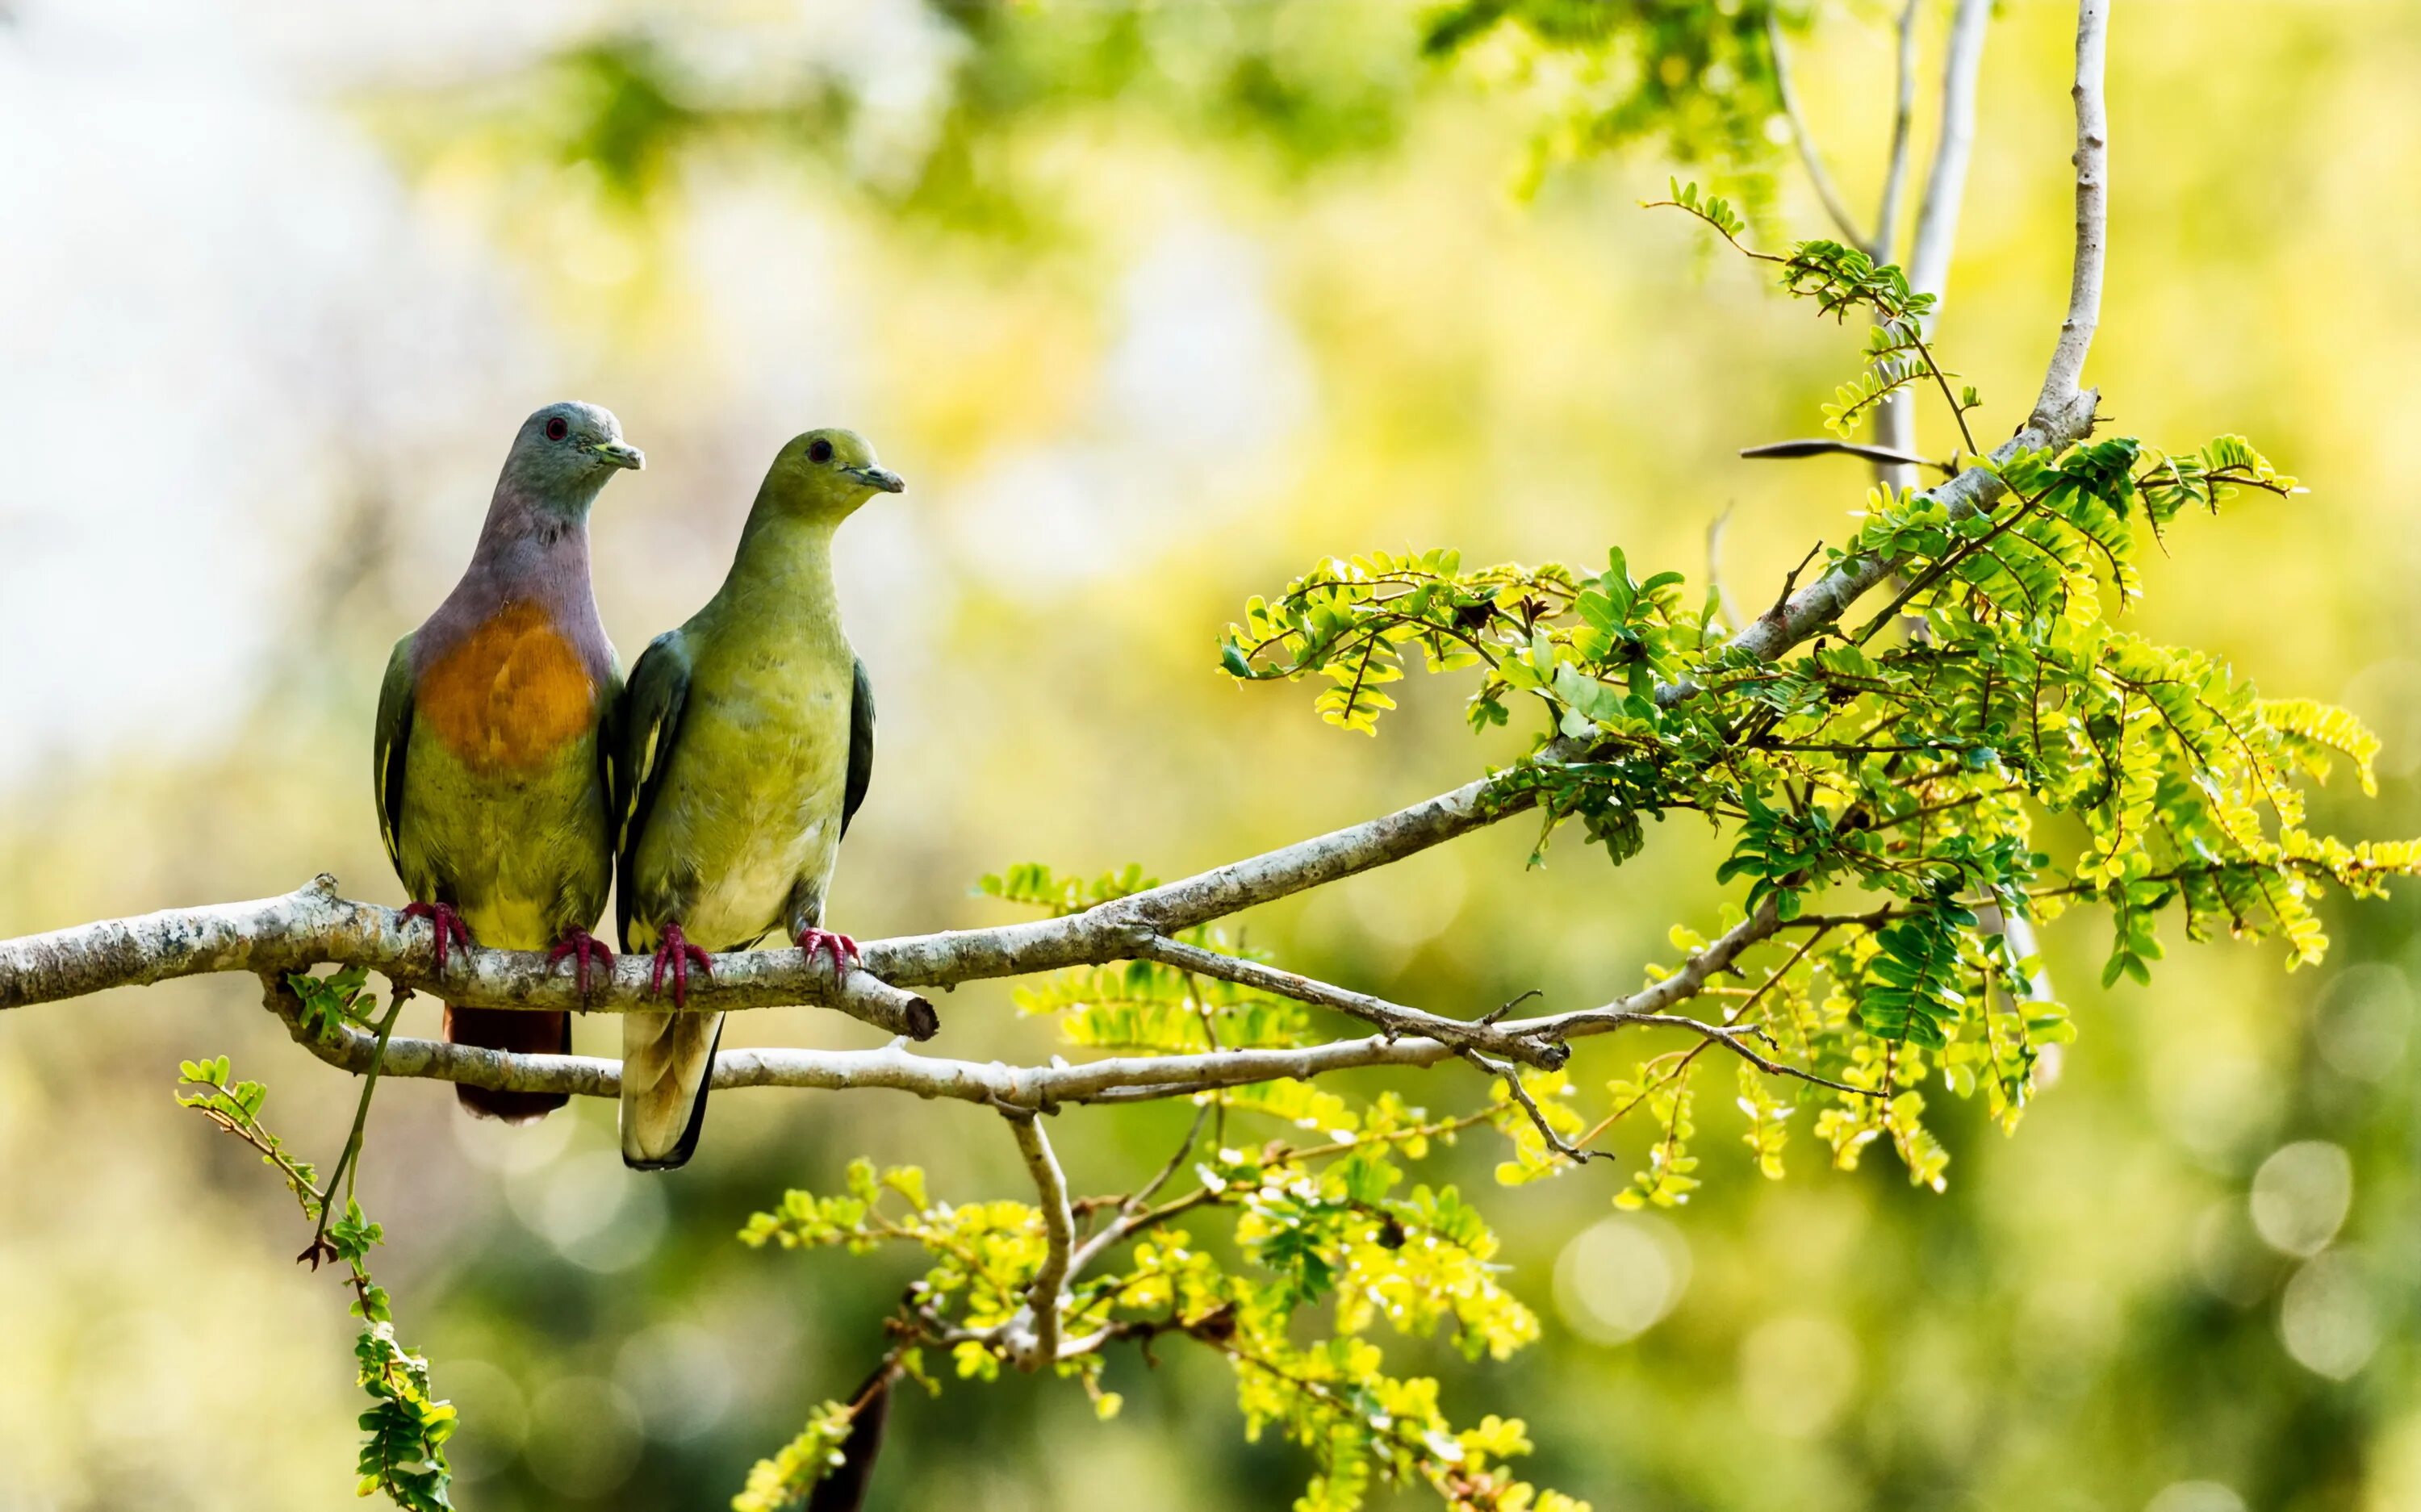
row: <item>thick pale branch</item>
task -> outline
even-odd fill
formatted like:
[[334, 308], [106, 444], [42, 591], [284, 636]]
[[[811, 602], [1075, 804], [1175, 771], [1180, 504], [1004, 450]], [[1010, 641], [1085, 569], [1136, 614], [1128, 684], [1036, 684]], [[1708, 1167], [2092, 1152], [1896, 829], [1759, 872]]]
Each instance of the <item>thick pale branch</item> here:
[[[567, 965], [551, 971], [542, 953], [480, 949], [453, 951], [444, 977], [435, 974], [431, 928], [391, 909], [340, 897], [334, 877], [323, 874], [284, 897], [168, 911], [0, 942], [0, 1010], [212, 972], [288, 972], [336, 962], [371, 967], [396, 983], [466, 1007], [614, 1012], [669, 1007], [648, 989], [647, 960], [627, 956], [582, 999]], [[928, 1039], [939, 1024], [929, 1002], [861, 971], [836, 985], [830, 969], [791, 951], [734, 953], [716, 957], [713, 980], [692, 989], [690, 1009], [712, 1010], [803, 1004], [834, 1007], [898, 1036]]]
[[1892, 136], [1882, 194], [1870, 252], [1879, 263], [1892, 260], [1910, 162], [1915, 99], [1918, 0], [1905, 0], [1897, 21], [1897, 86]]
[[2075, 79], [2072, 88], [2078, 143], [2072, 160], [2075, 170], [2075, 245], [2069, 307], [2036, 409], [2036, 422], [2073, 400], [2097, 327], [2106, 260], [2107, 180], [2107, 119], [2104, 86], [2109, 0], [2079, 0]]
[[[1945, 65], [1939, 132], [1911, 245], [1907, 270], [1913, 290], [1940, 296], [1946, 290], [1949, 263], [1960, 216], [1976, 132], [1977, 84], [1993, 0], [1958, 0], [1951, 25]], [[1929, 330], [1939, 308], [1926, 318]]]
[[[1911, 241], [1906, 271], [1913, 291], [1936, 296], [1936, 304], [1921, 319], [1921, 329], [1929, 335], [1940, 315], [1975, 138], [1977, 81], [1993, 0], [1959, 0], [1950, 29], [1944, 69], [1937, 140]], [[1904, 392], [1889, 397], [1878, 410], [1875, 425], [1878, 443], [1886, 450], [1912, 451], [1916, 444], [1913, 396]], [[1915, 486], [1915, 473], [1904, 464], [1895, 463], [1881, 470], [1881, 479], [1898, 489]]]

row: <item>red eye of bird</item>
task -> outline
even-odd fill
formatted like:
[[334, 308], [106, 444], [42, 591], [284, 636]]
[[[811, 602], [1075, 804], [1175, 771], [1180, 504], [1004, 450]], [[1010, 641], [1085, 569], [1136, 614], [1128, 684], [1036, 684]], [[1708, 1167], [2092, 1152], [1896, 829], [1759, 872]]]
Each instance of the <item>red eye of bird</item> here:
[[831, 460], [834, 448], [828, 440], [819, 438], [810, 444], [807, 454], [812, 462], [820, 464], [827, 462]]
[[565, 440], [569, 433], [569, 424], [562, 416], [549, 418], [545, 427], [545, 433], [549, 440], [559, 441]]

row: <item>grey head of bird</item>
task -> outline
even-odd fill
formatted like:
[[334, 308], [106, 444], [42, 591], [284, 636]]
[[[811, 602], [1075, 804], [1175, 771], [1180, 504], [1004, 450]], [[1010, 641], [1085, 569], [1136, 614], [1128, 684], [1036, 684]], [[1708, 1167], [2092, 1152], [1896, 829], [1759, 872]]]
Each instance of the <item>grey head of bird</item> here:
[[768, 473], [763, 496], [782, 510], [811, 520], [837, 524], [877, 492], [897, 493], [904, 491], [903, 479], [880, 464], [869, 443], [856, 432], [844, 429], [819, 429], [796, 436], [784, 445]]
[[645, 454], [623, 441], [620, 424], [613, 413], [598, 405], [564, 400], [537, 410], [520, 427], [505, 466], [503, 482], [536, 504], [576, 512], [585, 511], [616, 470], [642, 468]]

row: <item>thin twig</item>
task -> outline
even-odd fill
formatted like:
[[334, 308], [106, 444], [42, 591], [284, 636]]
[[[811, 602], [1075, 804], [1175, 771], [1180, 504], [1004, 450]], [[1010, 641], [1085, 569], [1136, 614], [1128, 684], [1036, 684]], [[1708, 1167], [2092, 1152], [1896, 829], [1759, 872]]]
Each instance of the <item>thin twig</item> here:
[[1533, 1096], [1523, 1083], [1517, 1068], [1507, 1063], [1494, 1061], [1476, 1051], [1464, 1049], [1459, 1052], [1472, 1064], [1502, 1081], [1507, 1087], [1509, 1098], [1519, 1105], [1550, 1148], [1576, 1164], [1585, 1164], [1590, 1159], [1613, 1159], [1607, 1152], [1583, 1150], [1566, 1140], [1553, 1126]]
[[1005, 1107], [1001, 1109], [1036, 1186], [1046, 1237], [1046, 1254], [1026, 1294], [1031, 1335], [1012, 1349], [1022, 1369], [1033, 1371], [1059, 1358], [1062, 1294], [1069, 1275], [1073, 1239], [1073, 1222], [1065, 1177], [1037, 1116], [1030, 1112]]
[[336, 1199], [338, 1180], [343, 1180], [349, 1207], [371, 1100], [397, 1021], [406, 1002], [414, 995], [411, 988], [399, 985], [393, 989], [390, 1005], [376, 1033], [376, 1041], [363, 1077], [355, 1113], [345, 1146], [319, 1197], [319, 1212], [313, 1239], [297, 1258], [298, 1262], [307, 1261], [315, 1271], [323, 1258], [334, 1261], [338, 1254], [325, 1237], [337, 1208]]

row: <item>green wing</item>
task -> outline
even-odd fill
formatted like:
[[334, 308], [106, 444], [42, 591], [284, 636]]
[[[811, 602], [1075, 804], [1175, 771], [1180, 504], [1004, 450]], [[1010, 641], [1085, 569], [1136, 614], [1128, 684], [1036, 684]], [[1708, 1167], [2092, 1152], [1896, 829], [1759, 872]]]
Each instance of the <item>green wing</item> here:
[[862, 804], [869, 786], [874, 754], [875, 709], [869, 678], [863, 660], [853, 658], [853, 682], [851, 718], [840, 834], [845, 837], [850, 822]]
[[411, 664], [412, 634], [396, 643], [383, 681], [376, 720], [374, 748], [374, 787], [383, 842], [391, 863], [401, 876], [398, 834], [401, 827], [406, 762], [414, 715], [414, 691]]
[[658, 636], [639, 658], [617, 701], [617, 711], [609, 727], [609, 795], [617, 826], [617, 897], [618, 931], [626, 944], [636, 889], [635, 868], [637, 850], [679, 735], [692, 672], [692, 659], [681, 631], [674, 630]]

